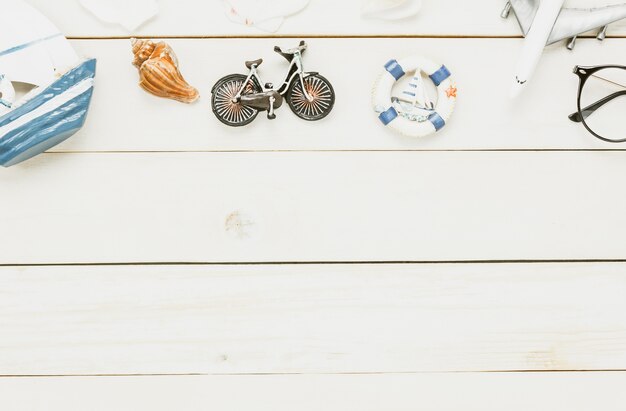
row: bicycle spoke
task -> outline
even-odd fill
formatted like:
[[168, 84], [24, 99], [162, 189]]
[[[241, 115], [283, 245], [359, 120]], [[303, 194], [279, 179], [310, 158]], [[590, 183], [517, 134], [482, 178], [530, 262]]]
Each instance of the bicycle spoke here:
[[321, 118], [328, 112], [332, 104], [333, 95], [332, 90], [327, 82], [316, 76], [311, 76], [304, 79], [304, 86], [308, 95], [311, 97], [311, 101], [307, 98], [300, 82], [295, 84], [291, 97], [291, 103], [294, 110], [302, 115], [312, 119]]
[[[254, 109], [244, 106], [240, 103], [232, 102], [241, 88], [245, 80], [241, 79], [233, 79], [222, 84], [215, 92], [213, 106], [216, 114], [230, 124], [240, 124], [248, 121], [255, 116], [256, 112]], [[255, 92], [253, 84], [248, 82], [242, 94], [249, 94]]]

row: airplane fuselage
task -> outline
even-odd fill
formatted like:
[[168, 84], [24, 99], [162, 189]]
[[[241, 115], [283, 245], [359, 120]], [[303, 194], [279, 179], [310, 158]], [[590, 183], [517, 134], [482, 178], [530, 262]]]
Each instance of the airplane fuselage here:
[[511, 89], [511, 97], [517, 97], [525, 87], [532, 76], [538, 64], [544, 49], [563, 6], [564, 0], [541, 0], [540, 4], [531, 27], [526, 37]]

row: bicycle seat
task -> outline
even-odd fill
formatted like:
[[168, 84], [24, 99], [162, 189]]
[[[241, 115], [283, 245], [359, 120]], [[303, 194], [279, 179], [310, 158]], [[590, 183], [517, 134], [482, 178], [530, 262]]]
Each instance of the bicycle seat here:
[[263, 59], [256, 59], [258, 60], [247, 61], [246, 60], [245, 65], [248, 69], [252, 69], [253, 66], [257, 67], [261, 65], [263, 61]]
[[291, 61], [296, 53], [300, 52], [301, 54], [306, 50], [307, 46], [305, 41], [301, 41], [298, 47], [297, 47], [283, 51], [279, 46], [275, 46], [274, 51], [279, 54], [285, 58], [289, 61]]

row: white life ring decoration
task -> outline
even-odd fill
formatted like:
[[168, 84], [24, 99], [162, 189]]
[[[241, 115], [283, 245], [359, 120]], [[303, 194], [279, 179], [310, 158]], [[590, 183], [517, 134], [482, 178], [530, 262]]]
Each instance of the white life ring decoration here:
[[[379, 119], [384, 125], [397, 131], [404, 135], [415, 137], [423, 137], [435, 133], [443, 128], [451, 117], [455, 107], [457, 96], [457, 88], [450, 71], [444, 66], [418, 56], [412, 56], [399, 60], [390, 60], [384, 67], [384, 71], [374, 88], [373, 97], [374, 110], [379, 114]], [[421, 76], [422, 72], [426, 74], [435, 85], [438, 93], [436, 105], [415, 104], [419, 99], [421, 93], [422, 99], [425, 95]], [[399, 98], [392, 98], [392, 90], [396, 82], [408, 73], [415, 73], [407, 90], [402, 93], [413, 98], [412, 102], [399, 103]]]

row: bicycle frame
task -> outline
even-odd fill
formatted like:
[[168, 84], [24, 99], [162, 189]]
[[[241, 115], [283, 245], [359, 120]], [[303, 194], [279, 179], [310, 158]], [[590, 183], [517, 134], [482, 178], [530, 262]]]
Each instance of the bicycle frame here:
[[[299, 76], [299, 81], [301, 82], [302, 88], [306, 98], [310, 101], [314, 100], [308, 93], [305, 87], [304, 82], [305, 73], [303, 69], [302, 56], [300, 51], [295, 52], [290, 64], [287, 75], [284, 82], [277, 91], [283, 97], [287, 92], [291, 84], [294, 80], [296, 76]], [[266, 88], [259, 75], [256, 66], [252, 66], [248, 75], [240, 90], [238, 92], [235, 98], [236, 100], [240, 99], [248, 82], [254, 78], [262, 87], [264, 91], [269, 91], [274, 89], [272, 88]]]

